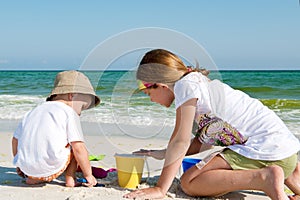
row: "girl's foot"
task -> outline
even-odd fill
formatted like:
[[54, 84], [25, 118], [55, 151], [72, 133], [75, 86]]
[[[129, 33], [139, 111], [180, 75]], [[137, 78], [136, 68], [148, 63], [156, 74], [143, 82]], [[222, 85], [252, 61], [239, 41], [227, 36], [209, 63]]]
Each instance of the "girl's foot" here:
[[281, 167], [274, 165], [270, 165], [272, 166], [265, 167], [264, 170], [264, 178], [265, 186], [263, 191], [272, 199], [277, 200], [287, 200], [289, 199], [287, 195], [285, 194], [284, 189], [284, 175], [283, 171]]
[[[298, 200], [299, 198], [300, 200], [299, 196], [300, 192], [300, 162], [298, 162], [296, 167], [292, 174], [288, 177], [285, 181], [286, 186], [295, 194], [298, 194]], [[293, 196], [297, 196], [297, 195], [293, 195]]]
[[300, 196], [298, 195], [290, 195], [292, 196], [288, 196], [290, 200], [300, 200]]

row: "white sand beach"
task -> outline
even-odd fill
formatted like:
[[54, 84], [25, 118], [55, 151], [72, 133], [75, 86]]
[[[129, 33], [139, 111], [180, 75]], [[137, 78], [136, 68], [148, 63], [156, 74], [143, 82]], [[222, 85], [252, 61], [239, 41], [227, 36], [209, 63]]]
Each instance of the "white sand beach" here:
[[[24, 184], [24, 180], [17, 175], [15, 171], [15, 166], [12, 166], [11, 139], [16, 123], [2, 123], [3, 131], [0, 132], [0, 190], [1, 192], [0, 199], [10, 200], [17, 199], [51, 199], [55, 200], [62, 199], [76, 200], [83, 199], [105, 199], [116, 200], [123, 199], [122, 196], [131, 190], [119, 187], [116, 172], [111, 172], [105, 179], [98, 179], [98, 183], [104, 183], [106, 187], [96, 187], [90, 188], [84, 187], [68, 188], [64, 186], [64, 178], [63, 176], [50, 183], [34, 186], [29, 186]], [[91, 161], [92, 166], [101, 167], [105, 169], [116, 168], [116, 164], [114, 156], [115, 153], [129, 153], [141, 148], [156, 149], [164, 148], [167, 144], [168, 139], [159, 138], [143, 139], [139, 139], [131, 137], [121, 136], [107, 136], [99, 134], [87, 134], [85, 137], [87, 146], [89, 150], [90, 154], [96, 155], [105, 154], [104, 159], [99, 161]], [[261, 192], [253, 191], [243, 191], [233, 192], [217, 198], [196, 197], [190, 197], [184, 194], [180, 188], [179, 179], [181, 173], [179, 170], [177, 178], [173, 182], [168, 194], [165, 199], [233, 199], [257, 200], [270, 199]], [[147, 161], [149, 166], [149, 178], [147, 172], [148, 170], [145, 166], [142, 181], [139, 187], [148, 187], [155, 184], [158, 179], [164, 161], [156, 160], [148, 157]], [[83, 124], [84, 131], [97, 130], [97, 127], [87, 124]], [[204, 155], [196, 155], [200, 158]]]

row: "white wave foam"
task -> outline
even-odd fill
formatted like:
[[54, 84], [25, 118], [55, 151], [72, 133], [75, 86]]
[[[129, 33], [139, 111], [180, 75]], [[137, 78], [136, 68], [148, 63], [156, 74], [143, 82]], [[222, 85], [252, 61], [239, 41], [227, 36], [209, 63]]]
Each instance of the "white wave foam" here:
[[[147, 106], [140, 106], [132, 107], [132, 105], [125, 105], [113, 103], [106, 101], [105, 104], [89, 110], [83, 111], [81, 117], [81, 121], [92, 122], [107, 123], [111, 124], [113, 123], [133, 125], [163, 125], [172, 126], [174, 123], [174, 118], [172, 113], [168, 112], [160, 107], [155, 105]], [[5, 120], [17, 120], [22, 119], [24, 115], [38, 105], [45, 101], [45, 96], [12, 95], [0, 95], [0, 119]]]
[[[144, 126], [174, 126], [175, 122], [175, 108], [166, 109], [158, 105], [153, 104], [149, 105], [143, 105], [143, 101], [137, 106], [130, 104], [113, 102], [106, 100], [110, 98], [102, 96], [102, 103], [101, 105], [89, 110], [83, 111], [81, 116], [81, 120], [87, 122], [94, 122], [112, 124], [120, 124]], [[0, 120], [17, 120], [22, 119], [25, 114], [36, 106], [45, 101], [45, 96], [15, 95], [0, 95]], [[295, 134], [300, 135], [299, 129], [300, 125], [300, 109], [286, 110], [280, 110], [276, 109], [275, 112], [286, 124], [291, 131]]]
[[45, 97], [39, 96], [16, 95], [15, 95], [0, 95], [0, 119], [17, 120], [22, 118], [25, 114], [36, 106], [44, 101], [45, 101]]

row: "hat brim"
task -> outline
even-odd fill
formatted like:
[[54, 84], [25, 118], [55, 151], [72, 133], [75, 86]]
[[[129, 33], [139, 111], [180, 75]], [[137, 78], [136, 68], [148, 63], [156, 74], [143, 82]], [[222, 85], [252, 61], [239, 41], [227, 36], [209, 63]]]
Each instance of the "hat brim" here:
[[[101, 101], [101, 99], [96, 95], [90, 94], [86, 94], [89, 95], [90, 95], [94, 97], [94, 98], [91, 104], [87, 109], [93, 108], [99, 105]], [[50, 95], [46, 98], [46, 101], [52, 101], [52, 98], [56, 95], [58, 94], [52, 94]], [[80, 93], [83, 94], [85, 93]]]
[[101, 101], [99, 97], [95, 95], [92, 95], [95, 97], [94, 104], [92, 104], [87, 108], [89, 109], [95, 107], [99, 105]]

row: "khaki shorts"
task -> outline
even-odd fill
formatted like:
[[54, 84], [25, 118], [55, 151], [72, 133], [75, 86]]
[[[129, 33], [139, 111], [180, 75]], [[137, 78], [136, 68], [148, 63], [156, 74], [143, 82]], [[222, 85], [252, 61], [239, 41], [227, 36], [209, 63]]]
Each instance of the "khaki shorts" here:
[[36, 180], [43, 182], [50, 182], [58, 177], [66, 170], [70, 163], [73, 158], [73, 155], [72, 150], [68, 157], [68, 159], [64, 167], [58, 172], [52, 175], [45, 177], [41, 177], [25, 176], [31, 179]]
[[259, 160], [254, 160], [243, 156], [229, 149], [225, 149], [220, 155], [226, 160], [233, 170], [240, 170], [255, 169], [259, 169], [268, 166], [273, 165], [277, 165], [279, 166], [283, 169], [285, 178], [292, 174], [292, 173], [296, 167], [298, 161], [298, 157], [297, 154], [293, 154], [293, 155], [287, 158], [280, 160], [273, 161]]

